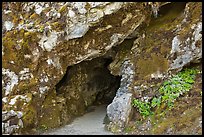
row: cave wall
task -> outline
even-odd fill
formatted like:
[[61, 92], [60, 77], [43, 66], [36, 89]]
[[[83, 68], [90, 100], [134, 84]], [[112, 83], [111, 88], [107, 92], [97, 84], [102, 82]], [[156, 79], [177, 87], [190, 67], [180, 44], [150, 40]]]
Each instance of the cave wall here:
[[[167, 12], [159, 12], [160, 8], [172, 3], [164, 2], [85, 2], [80, 3], [76, 2], [30, 2], [26, 3], [10, 2], [3, 2], [2, 9], [2, 132], [5, 134], [14, 134], [35, 132], [38, 129], [45, 129], [59, 126], [70, 119], [73, 113], [81, 114], [87, 104], [85, 97], [77, 91], [78, 86], [74, 83], [69, 87], [70, 93], [61, 93], [66, 90], [66, 86], [62, 86], [60, 90], [56, 92], [56, 86], [66, 73], [67, 67], [71, 71], [77, 71], [76, 75], [81, 75], [77, 72], [82, 72], [79, 67], [73, 70], [69, 67], [84, 61], [93, 59], [102, 56], [111, 51], [110, 50], [123, 42], [123, 48], [119, 49], [113, 58], [113, 62], [108, 67], [111, 73], [116, 76], [122, 76], [120, 86], [112, 103], [108, 106], [107, 111], [110, 120], [109, 129], [116, 132], [121, 130], [128, 123], [131, 112], [131, 100], [133, 96], [140, 97], [145, 97], [144, 90], [154, 92], [153, 87], [156, 86], [169, 75], [180, 71], [182, 67], [192, 62], [199, 62], [202, 57], [202, 20], [201, 3], [190, 2], [183, 4], [170, 6]], [[83, 84], [83, 78], [88, 78], [84, 74], [81, 78], [73, 77], [72, 82], [76, 81]], [[64, 111], [77, 106], [81, 107], [73, 112]], [[73, 105], [70, 105], [66, 98], [73, 98]], [[129, 40], [123, 41], [127, 39], [135, 38], [135, 40]]]

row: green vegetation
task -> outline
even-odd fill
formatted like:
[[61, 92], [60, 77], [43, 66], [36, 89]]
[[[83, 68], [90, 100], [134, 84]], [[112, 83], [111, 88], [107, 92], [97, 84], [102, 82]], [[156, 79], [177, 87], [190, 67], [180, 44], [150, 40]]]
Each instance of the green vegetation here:
[[45, 125], [41, 125], [40, 128], [42, 130], [47, 130], [49, 128]]
[[163, 102], [170, 110], [172, 108], [174, 104], [172, 103], [181, 95], [182, 95], [187, 92], [191, 89], [193, 84], [195, 81], [196, 74], [199, 73], [198, 69], [194, 68], [189, 69], [187, 68], [177, 74], [170, 79], [166, 81], [164, 81], [162, 85], [159, 89], [158, 92], [159, 92], [159, 96], [156, 97], [156, 96], [149, 102], [145, 102], [141, 101], [138, 99], [133, 99], [133, 101], [132, 105], [137, 108], [142, 116], [146, 117], [150, 115], [154, 114], [151, 109], [155, 108], [156, 107], [160, 107]]
[[147, 116], [151, 115], [152, 113], [150, 109], [151, 108], [150, 103], [151, 102], [143, 102], [137, 99], [134, 99], [133, 102], [133, 107], [137, 107], [140, 113], [141, 114], [146, 117]]

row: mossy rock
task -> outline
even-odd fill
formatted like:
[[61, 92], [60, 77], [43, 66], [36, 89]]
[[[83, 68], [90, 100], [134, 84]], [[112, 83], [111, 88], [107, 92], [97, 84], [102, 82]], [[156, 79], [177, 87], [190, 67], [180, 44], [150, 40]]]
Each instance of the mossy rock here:
[[140, 77], [148, 76], [149, 75], [158, 71], [161, 72], [163, 72], [167, 70], [168, 68], [168, 60], [161, 55], [159, 55], [152, 53], [150, 58], [146, 59], [141, 59], [143, 58], [138, 59], [137, 65], [138, 67], [137, 71]]
[[33, 128], [35, 128], [37, 123], [37, 112], [35, 108], [31, 105], [30, 105], [26, 107], [24, 111], [25, 113], [23, 117], [22, 116], [23, 126], [22, 132], [26, 132]]
[[42, 105], [42, 110], [41, 115], [39, 119], [39, 123], [38, 127], [40, 130], [44, 130], [60, 126], [60, 110], [56, 100], [56, 91], [54, 90], [52, 90], [51, 93], [48, 94], [45, 99]]

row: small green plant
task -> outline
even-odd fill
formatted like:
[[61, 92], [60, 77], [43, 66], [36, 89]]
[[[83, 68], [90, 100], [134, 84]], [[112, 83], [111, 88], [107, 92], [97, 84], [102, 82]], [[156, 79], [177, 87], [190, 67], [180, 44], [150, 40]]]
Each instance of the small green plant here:
[[146, 117], [152, 114], [154, 113], [151, 110], [151, 109], [156, 107], [160, 107], [161, 103], [163, 103], [167, 104], [168, 108], [170, 109], [172, 108], [174, 104], [172, 103], [181, 95], [182, 95], [187, 92], [192, 88], [192, 85], [195, 81], [195, 77], [199, 72], [199, 70], [194, 68], [190, 69], [185, 69], [174, 76], [170, 79], [166, 81], [164, 81], [162, 85], [159, 89], [159, 95], [158, 97], [154, 97], [150, 102], [145, 102], [141, 101], [138, 99], [133, 99], [133, 101], [132, 105], [138, 109], [142, 116]]
[[151, 107], [149, 102], [143, 102], [138, 99], [134, 99], [133, 102], [133, 107], [134, 107], [138, 108], [140, 113], [145, 117], [149, 116], [152, 112], [151, 111], [150, 109]]
[[151, 107], [153, 108], [157, 106], [159, 107], [161, 104], [161, 97], [155, 98], [157, 97], [154, 97], [151, 102]]
[[198, 70], [196, 69], [184, 69], [184, 70], [180, 72], [169, 80], [164, 82], [162, 86], [161, 86], [159, 90], [161, 97], [162, 95], [162, 99], [161, 101], [162, 103], [166, 103], [169, 108], [173, 107], [173, 102], [181, 95], [189, 91], [192, 87], [192, 85], [195, 81], [195, 77], [198, 72]]
[[40, 128], [42, 130], [47, 130], [49, 128], [45, 125], [41, 125]]

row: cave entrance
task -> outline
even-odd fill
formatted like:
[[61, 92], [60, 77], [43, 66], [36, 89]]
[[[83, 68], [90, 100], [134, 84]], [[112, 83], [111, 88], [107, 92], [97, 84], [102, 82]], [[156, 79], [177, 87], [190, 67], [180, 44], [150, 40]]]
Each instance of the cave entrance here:
[[68, 67], [66, 73], [59, 83], [56, 86], [57, 96], [63, 96], [66, 100], [69, 109], [73, 108], [77, 110], [69, 110], [69, 112], [73, 112], [75, 116], [79, 114], [76, 113], [82, 113], [87, 111], [91, 106], [106, 105], [110, 104], [115, 96], [118, 88], [119, 88], [120, 84], [121, 76], [115, 76], [111, 74], [109, 68], [108, 70], [108, 65], [113, 61], [111, 57], [99, 57], [91, 60], [85, 61], [84, 61], [78, 64]]
[[98, 74], [100, 75], [96, 75], [93, 79], [94, 80], [96, 85], [98, 85], [98, 89], [99, 91], [94, 102], [93, 101], [93, 105], [98, 105], [102, 104], [106, 105], [110, 104], [115, 96], [118, 89], [119, 89], [120, 85], [121, 76], [115, 76], [111, 74], [109, 68], [108, 70], [108, 66], [113, 60], [110, 58], [103, 58], [104, 62], [104, 64], [102, 70], [99, 69]]

